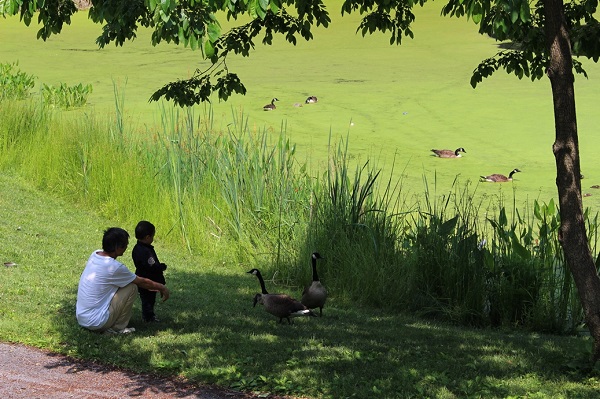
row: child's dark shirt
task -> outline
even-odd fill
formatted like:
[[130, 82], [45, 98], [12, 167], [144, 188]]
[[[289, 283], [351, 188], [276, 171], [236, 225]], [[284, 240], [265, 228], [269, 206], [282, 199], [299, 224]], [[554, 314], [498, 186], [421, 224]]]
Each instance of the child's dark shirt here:
[[166, 283], [163, 272], [168, 267], [159, 261], [153, 246], [148, 244], [142, 243], [138, 241], [132, 251], [132, 257], [135, 267], [136, 267], [135, 274], [140, 277], [144, 277], [156, 282], [163, 284]]

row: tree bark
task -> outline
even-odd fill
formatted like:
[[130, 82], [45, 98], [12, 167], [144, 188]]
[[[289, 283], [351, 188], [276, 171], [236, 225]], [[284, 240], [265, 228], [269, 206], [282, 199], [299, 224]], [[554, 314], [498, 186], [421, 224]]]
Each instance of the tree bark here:
[[558, 189], [561, 223], [559, 238], [567, 264], [572, 274], [584, 312], [587, 326], [594, 341], [591, 361], [595, 362], [600, 359], [600, 283], [586, 233], [581, 192], [581, 178], [574, 90], [574, 78], [569, 34], [564, 17], [562, 0], [545, 0], [546, 40], [549, 57], [549, 66], [547, 72], [551, 83], [553, 98], [555, 121], [555, 141], [553, 147], [557, 170], [556, 184]]

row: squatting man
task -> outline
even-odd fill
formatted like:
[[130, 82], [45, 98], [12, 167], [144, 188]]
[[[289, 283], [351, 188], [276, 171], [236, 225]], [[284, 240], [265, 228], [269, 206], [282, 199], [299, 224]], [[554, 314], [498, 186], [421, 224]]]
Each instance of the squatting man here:
[[123, 264], [116, 259], [123, 255], [129, 244], [129, 234], [122, 228], [115, 227], [107, 229], [104, 233], [102, 243], [102, 250], [96, 250], [90, 256], [80, 278], [77, 295], [76, 312], [77, 321], [83, 327], [92, 331], [113, 334], [124, 334], [132, 332], [136, 329], [127, 327], [132, 315], [133, 304], [137, 295], [137, 286], [147, 290], [159, 292], [164, 303], [171, 294], [165, 285], [137, 275], [133, 273]]

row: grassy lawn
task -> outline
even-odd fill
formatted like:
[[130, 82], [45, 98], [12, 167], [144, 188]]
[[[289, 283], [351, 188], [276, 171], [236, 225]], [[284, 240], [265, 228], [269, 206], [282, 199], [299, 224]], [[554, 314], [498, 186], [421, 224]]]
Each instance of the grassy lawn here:
[[[198, 382], [221, 384], [238, 389], [316, 398], [401, 398], [416, 397], [449, 398], [600, 398], [600, 374], [585, 365], [591, 342], [585, 337], [549, 336], [504, 330], [468, 329], [356, 306], [332, 296], [321, 318], [299, 319], [292, 325], [280, 324], [261, 308], [252, 308], [252, 296], [259, 289], [256, 279], [246, 273], [248, 266], [236, 263], [226, 249], [213, 257], [187, 255], [178, 248], [161, 243], [159, 230], [156, 246], [162, 260], [170, 265], [166, 275], [173, 298], [157, 306], [157, 313], [165, 322], [159, 325], [142, 325], [138, 301], [131, 324], [138, 329], [132, 336], [103, 336], [90, 333], [78, 327], [74, 315], [77, 281], [89, 254], [100, 246], [101, 233], [111, 222], [63, 201], [34, 190], [13, 176], [4, 175], [0, 177], [0, 213], [5, 216], [0, 228], [1, 243], [0, 256], [3, 262], [14, 261], [18, 266], [0, 268], [0, 340], [27, 344], [140, 371], [153, 371], [166, 375], [181, 375]], [[267, 280], [270, 289], [299, 295], [300, 287], [275, 286]], [[129, 250], [121, 260], [131, 266]]]

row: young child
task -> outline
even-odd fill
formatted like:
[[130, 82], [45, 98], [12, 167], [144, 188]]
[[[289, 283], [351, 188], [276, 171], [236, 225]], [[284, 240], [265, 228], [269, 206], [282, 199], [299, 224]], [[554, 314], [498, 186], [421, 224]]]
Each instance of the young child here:
[[[166, 284], [163, 272], [167, 269], [167, 265], [160, 262], [152, 244], [155, 233], [155, 226], [151, 223], [147, 221], [140, 221], [135, 228], [135, 235], [137, 242], [132, 251], [132, 256], [135, 267], [136, 267], [135, 274], [140, 277], [144, 277], [162, 284]], [[142, 319], [146, 322], [159, 322], [155, 315], [154, 309], [157, 292], [138, 287], [138, 291], [141, 299], [142, 307]]]

